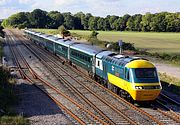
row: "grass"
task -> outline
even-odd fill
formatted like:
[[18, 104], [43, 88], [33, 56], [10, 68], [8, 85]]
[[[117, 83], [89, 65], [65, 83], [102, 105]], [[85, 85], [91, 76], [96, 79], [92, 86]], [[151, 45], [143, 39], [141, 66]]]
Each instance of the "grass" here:
[[38, 32], [40, 32], [48, 34], [52, 34], [53, 35], [58, 34], [58, 30], [56, 29], [32, 29]]
[[[128, 32], [110, 31], [98, 31], [99, 35], [98, 34], [98, 39], [105, 41], [111, 41], [116, 42], [121, 39], [122, 40], [125, 42], [127, 42], [134, 43], [135, 47], [140, 49], [147, 50], [148, 52], [155, 53], [153, 52], [161, 53], [176, 54], [180, 55], [180, 33], [165, 33], [159, 32], [161, 33], [153, 32]], [[75, 33], [82, 36], [82, 38], [86, 38], [85, 39], [93, 32], [91, 31], [74, 30], [70, 30], [71, 33]], [[56, 34], [59, 32], [55, 29], [35, 29], [36, 31], [43, 32], [49, 34]]]
[[30, 125], [28, 122], [28, 120], [23, 118], [22, 116], [3, 116], [1, 117], [0, 118], [0, 124], [3, 125]]
[[[150, 52], [154, 52], [163, 53], [165, 52], [170, 54], [173, 53], [180, 54], [180, 33], [164, 33], [146, 32], [127, 32], [109, 31], [97, 31], [99, 32], [98, 39], [106, 41], [111, 41], [116, 42], [121, 39], [122, 40], [126, 42], [134, 43], [135, 47], [141, 49], [146, 49]], [[72, 30], [70, 32], [79, 34], [80, 35], [86, 36], [90, 35], [92, 31], [73, 30]]]

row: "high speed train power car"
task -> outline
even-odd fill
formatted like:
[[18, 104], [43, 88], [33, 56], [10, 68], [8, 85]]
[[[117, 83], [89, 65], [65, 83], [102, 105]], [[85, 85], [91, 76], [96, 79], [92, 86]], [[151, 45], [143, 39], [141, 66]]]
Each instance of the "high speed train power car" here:
[[108, 51], [88, 44], [75, 42], [73, 41], [55, 37], [54, 36], [28, 30], [23, 30], [27, 37], [39, 45], [62, 58], [66, 61], [70, 63], [79, 67], [85, 71], [93, 78], [97, 81], [105, 86], [122, 97], [127, 99], [127, 100], [132, 102], [137, 101], [137, 102], [152, 101], [156, 99], [160, 93], [162, 88], [159, 80], [157, 70], [155, 66], [149, 61], [145, 59], [138, 57], [133, 57], [115, 54], [114, 52]]

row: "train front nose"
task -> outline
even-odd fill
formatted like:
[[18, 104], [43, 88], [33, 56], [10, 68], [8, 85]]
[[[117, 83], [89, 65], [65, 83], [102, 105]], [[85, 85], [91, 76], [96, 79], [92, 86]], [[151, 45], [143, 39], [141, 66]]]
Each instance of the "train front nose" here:
[[135, 89], [133, 93], [132, 94], [132, 98], [137, 101], [152, 101], [156, 99], [160, 93], [161, 92], [161, 88], [158, 84], [157, 86], [135, 86]]

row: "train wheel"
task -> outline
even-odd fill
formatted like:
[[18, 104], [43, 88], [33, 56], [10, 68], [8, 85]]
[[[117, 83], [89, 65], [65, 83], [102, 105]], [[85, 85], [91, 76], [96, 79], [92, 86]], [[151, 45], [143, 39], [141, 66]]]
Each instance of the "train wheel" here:
[[107, 88], [110, 90], [112, 90], [112, 85], [109, 81], [107, 84]]
[[95, 77], [91, 71], [88, 72], [88, 73], [91, 78], [95, 80]]
[[113, 86], [113, 92], [117, 94], [117, 89], [118, 89], [114, 84]]
[[128, 94], [127, 95], [127, 101], [131, 103], [132, 104], [134, 104], [134, 101], [132, 97]]
[[102, 79], [102, 81], [101, 81], [103, 86], [107, 88], [108, 88], [108, 84], [107, 81]]
[[126, 96], [124, 90], [120, 89], [119, 93], [120, 97], [124, 98], [125, 100]]

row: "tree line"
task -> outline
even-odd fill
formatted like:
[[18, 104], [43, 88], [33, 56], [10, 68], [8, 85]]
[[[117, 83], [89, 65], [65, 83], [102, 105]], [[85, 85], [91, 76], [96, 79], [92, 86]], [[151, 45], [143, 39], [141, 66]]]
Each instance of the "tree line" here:
[[56, 29], [60, 26], [63, 25], [68, 29], [90, 30], [101, 30], [108, 31], [112, 30], [117, 31], [130, 31], [159, 32], [180, 32], [180, 12], [174, 13], [164, 12], [152, 14], [150, 13], [146, 13], [145, 15], [137, 14], [131, 16], [131, 15], [127, 14], [121, 17], [113, 15], [107, 15], [105, 18], [101, 17], [94, 16], [90, 13], [87, 13], [79, 12], [75, 14], [71, 14], [70, 12], [62, 13], [55, 11], [46, 12], [46, 11], [40, 9], [36, 9], [31, 12], [20, 12], [16, 14], [11, 15], [8, 19], [3, 20], [2, 25], [5, 27], [32, 28], [49, 28]]
[[1, 25], [2, 22], [0, 20], [0, 37], [4, 38], [5, 36], [4, 30], [3, 32], [4, 27], [2, 26]]

